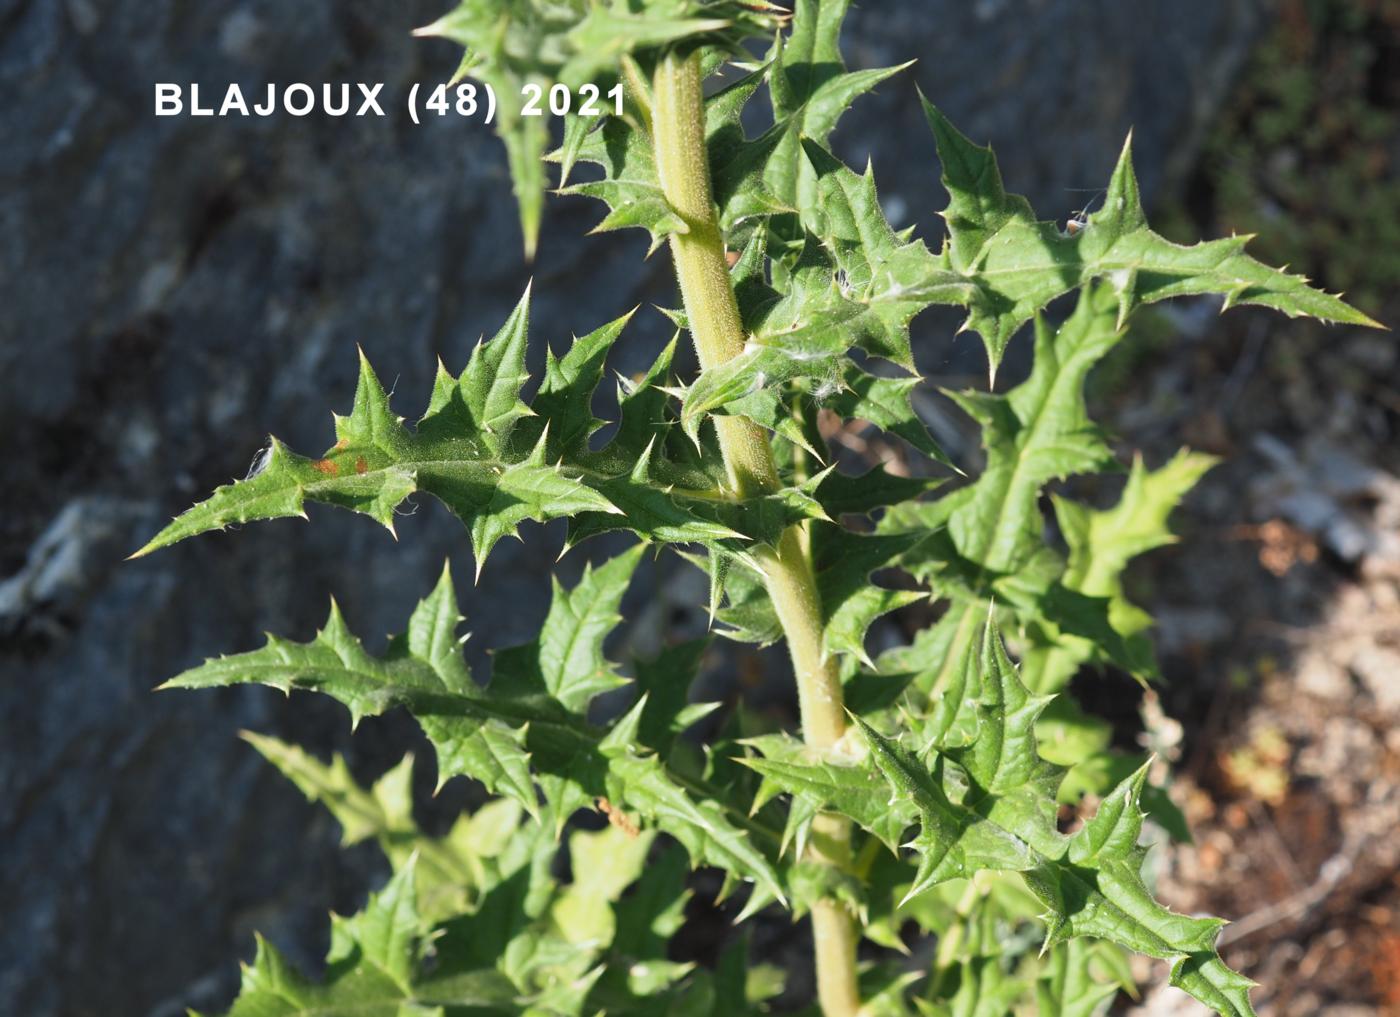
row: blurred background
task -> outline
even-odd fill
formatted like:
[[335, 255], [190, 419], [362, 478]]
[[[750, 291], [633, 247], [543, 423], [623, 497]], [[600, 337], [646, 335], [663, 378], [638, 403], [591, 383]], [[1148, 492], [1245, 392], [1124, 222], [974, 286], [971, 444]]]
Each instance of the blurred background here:
[[[634, 306], [673, 302], [666, 258], [643, 261], [643, 236], [582, 237], [602, 213], [586, 199], [551, 200], [536, 265], [524, 264], [502, 153], [486, 127], [448, 120], [414, 127], [399, 107], [383, 119], [153, 117], [154, 81], [198, 82], [220, 96], [227, 83], [382, 81], [389, 97], [450, 75], [457, 54], [408, 33], [443, 12], [441, 0], [0, 0], [0, 428], [8, 447], [0, 474], [0, 1013], [158, 1017], [227, 1005], [256, 927], [309, 967], [325, 946], [327, 909], [353, 910], [383, 874], [373, 850], [338, 851], [336, 826], [235, 736], [241, 727], [280, 735], [324, 756], [337, 749], [366, 780], [421, 744], [405, 716], [367, 720], [353, 738], [339, 706], [259, 689], [151, 695], [153, 686], [206, 656], [256, 647], [264, 629], [309, 638], [333, 594], [366, 637], [395, 630], [449, 556], [463, 577], [474, 568], [462, 531], [433, 503], [400, 523], [398, 544], [368, 520], [328, 511], [192, 541], [133, 564], [121, 560], [170, 516], [246, 469], [270, 431], [308, 451], [330, 444], [330, 412], [349, 406], [360, 342], [410, 417], [425, 405], [436, 354], [457, 370], [480, 334], [493, 332], [534, 276], [533, 359]], [[1140, 713], [1134, 685], [1114, 674], [1082, 678], [1080, 697], [1113, 718], [1126, 744], [1145, 736], [1178, 767], [1174, 796], [1196, 829], [1195, 844], [1154, 855], [1153, 876], [1173, 907], [1227, 915], [1226, 959], [1258, 980], [1262, 1015], [1400, 1013], [1400, 355], [1393, 335], [1320, 326], [1205, 301], [1177, 303], [1151, 316], [1093, 380], [1094, 405], [1128, 457], [1139, 448], [1155, 466], [1183, 443], [1226, 457], [1178, 515], [1183, 541], [1133, 569], [1134, 598], [1156, 612], [1167, 681]], [[1256, 256], [1303, 271], [1384, 322], [1400, 321], [1400, 3], [1392, 0], [870, 0], [852, 16], [846, 58], [856, 67], [920, 61], [861, 103], [834, 140], [850, 161], [872, 160], [890, 218], [936, 242], [944, 196], [914, 90], [919, 85], [973, 138], [996, 146], [1008, 187], [1028, 194], [1042, 217], [1064, 219], [1102, 188], [1129, 127], [1155, 224], [1174, 239], [1257, 231]], [[486, 650], [529, 639], [542, 619], [562, 530], [528, 526], [524, 545], [502, 545], [465, 598], [473, 666], [488, 671]], [[699, 578], [665, 558], [633, 586], [627, 653], [703, 624]], [[953, 316], [927, 314], [914, 327], [920, 367], [934, 385], [982, 384], [980, 343], [952, 335]], [[731, 651], [712, 679], [711, 696], [745, 695], [778, 715], [793, 709], [780, 656]], [[611, 366], [635, 372], [669, 336], [663, 317], [645, 309]], [[924, 408], [941, 439], [975, 464], [977, 436], [932, 395]], [[431, 765], [417, 772], [428, 815], [443, 817], [473, 796], [460, 780], [430, 804]], [[1194, 1013], [1189, 1000], [1148, 983], [1138, 1013]], [[1015, 384], [1029, 352], [1019, 338], [999, 385]], [[589, 552], [583, 548], [558, 566], [572, 580]], [[869, 456], [903, 455], [872, 440]]]

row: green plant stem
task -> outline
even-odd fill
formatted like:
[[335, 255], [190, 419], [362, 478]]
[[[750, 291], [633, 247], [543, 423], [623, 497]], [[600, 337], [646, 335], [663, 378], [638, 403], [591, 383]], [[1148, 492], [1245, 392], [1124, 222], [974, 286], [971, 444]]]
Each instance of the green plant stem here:
[[[687, 227], [685, 232], [672, 234], [670, 242], [689, 325], [702, 369], [719, 365], [742, 353], [746, 343], [711, 190], [706, 144], [700, 55], [669, 53], [659, 61], [653, 80], [652, 129], [657, 167], [665, 198]], [[815, 749], [826, 750], [839, 740], [847, 727], [837, 662], [823, 651], [823, 618], [809, 549], [799, 526], [786, 530], [775, 548], [759, 552], [768, 590], [786, 637], [796, 677], [804, 739]], [[825, 1017], [855, 1017], [860, 1011], [856, 964], [856, 929], [850, 912], [833, 900], [815, 902], [812, 917], [819, 1001]], [[714, 421], [731, 486], [739, 499], [772, 492], [780, 486], [768, 436], [760, 426], [739, 416], [715, 416]], [[842, 817], [823, 815], [814, 823], [812, 857], [829, 864], [849, 865], [850, 825]]]
[[[725, 256], [723, 238], [714, 209], [706, 151], [699, 56], [687, 58], [664, 57], [656, 70], [652, 115], [656, 158], [664, 195], [687, 227], [687, 232], [672, 234], [671, 246], [691, 332], [703, 370], [727, 362], [744, 350], [745, 338]], [[778, 479], [767, 435], [757, 424], [736, 416], [718, 416], [714, 419], [732, 487], [741, 498], [776, 490]]]

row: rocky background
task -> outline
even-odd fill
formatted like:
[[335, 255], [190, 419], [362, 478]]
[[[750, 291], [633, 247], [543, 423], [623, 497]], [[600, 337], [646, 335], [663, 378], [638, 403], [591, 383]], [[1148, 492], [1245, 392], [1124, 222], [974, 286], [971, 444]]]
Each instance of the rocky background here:
[[[261, 690], [151, 695], [152, 686], [205, 656], [255, 647], [264, 628], [309, 637], [334, 593], [357, 632], [392, 631], [449, 556], [464, 577], [473, 569], [460, 529], [432, 504], [400, 523], [398, 544], [367, 520], [331, 512], [203, 538], [133, 564], [121, 559], [171, 515], [246, 468], [272, 430], [298, 448], [326, 445], [330, 411], [349, 405], [360, 342], [410, 415], [425, 403], [435, 354], [457, 368], [535, 279], [534, 356], [634, 306], [673, 300], [664, 257], [642, 262], [642, 237], [582, 238], [600, 211], [582, 198], [551, 202], [536, 265], [524, 265], [501, 152], [485, 127], [446, 121], [414, 127], [399, 107], [384, 119], [158, 119], [151, 114], [154, 81], [198, 82], [215, 95], [228, 83], [382, 81], [392, 101], [454, 67], [452, 47], [408, 36], [445, 6], [429, 0], [0, 0], [0, 427], [9, 447], [0, 472], [0, 910], [0, 1013], [156, 1017], [227, 1004], [256, 927], [304, 961], [321, 954], [327, 908], [353, 909], [378, 875], [373, 855], [336, 849], [337, 829], [235, 737], [241, 727], [279, 734], [323, 754], [338, 748], [367, 779], [418, 743], [403, 717], [367, 721], [353, 739], [339, 707]], [[1140, 598], [1162, 610], [1170, 686], [1150, 731], [1176, 754], [1201, 837], [1162, 865], [1176, 903], [1241, 916], [1238, 962], [1274, 986], [1260, 1000], [1274, 1014], [1400, 1002], [1400, 944], [1394, 862], [1373, 850], [1396, 805], [1396, 698], [1397, 357], [1388, 338], [1320, 331], [1240, 310], [1218, 324], [1210, 305], [1175, 307], [1102, 387], [1128, 447], [1163, 455], [1182, 441], [1233, 455], [1186, 512], [1187, 546], [1153, 559]], [[1094, 196], [1132, 126], [1144, 190], [1184, 237], [1264, 222], [1284, 255], [1332, 286], [1360, 287], [1372, 314], [1393, 310], [1396, 242], [1383, 210], [1400, 207], [1394, 176], [1400, 15], [1386, 0], [1258, 3], [1247, 0], [871, 0], [853, 17], [847, 59], [856, 66], [920, 62], [863, 104], [836, 138], [849, 159], [873, 159], [892, 220], [937, 225], [937, 166], [913, 91], [917, 82], [973, 137], [996, 144], [1007, 183], [1062, 219]], [[472, 659], [530, 636], [542, 616], [560, 532], [536, 527], [523, 545], [502, 546], [465, 599]], [[976, 342], [929, 314], [914, 335], [922, 368], [940, 384], [982, 371]], [[636, 645], [694, 612], [677, 568], [665, 565], [664, 600], [638, 588]], [[667, 335], [662, 317], [644, 312], [613, 366], [633, 371]], [[933, 426], [956, 443], [958, 423], [932, 402]], [[431, 807], [445, 814], [471, 793], [453, 786]], [[789, 692], [779, 681], [763, 692], [782, 708]], [[1124, 737], [1142, 726], [1130, 707]]]

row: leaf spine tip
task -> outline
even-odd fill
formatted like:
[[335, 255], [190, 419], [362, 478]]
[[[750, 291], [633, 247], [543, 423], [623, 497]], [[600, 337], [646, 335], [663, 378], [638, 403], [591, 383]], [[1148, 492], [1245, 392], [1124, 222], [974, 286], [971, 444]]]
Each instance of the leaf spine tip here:
[[415, 37], [423, 38], [426, 37], [439, 37], [443, 35], [443, 29], [446, 18], [441, 18], [429, 24], [413, 29], [410, 33]]

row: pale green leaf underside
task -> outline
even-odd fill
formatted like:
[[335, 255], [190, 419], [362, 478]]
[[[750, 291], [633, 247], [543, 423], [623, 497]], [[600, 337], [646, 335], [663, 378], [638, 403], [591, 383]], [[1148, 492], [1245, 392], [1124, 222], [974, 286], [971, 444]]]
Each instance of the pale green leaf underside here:
[[521, 821], [519, 806], [501, 799], [459, 818], [446, 837], [430, 837], [417, 828], [407, 810], [407, 760], [367, 790], [353, 782], [338, 758], [328, 767], [292, 746], [259, 736], [254, 743], [294, 781], [344, 822], [350, 813], [356, 826], [372, 828], [396, 875], [352, 918], [332, 917], [331, 941], [324, 978], [306, 979], [268, 942], [259, 940], [256, 959], [245, 970], [230, 1017], [336, 1017], [364, 1014], [406, 1017], [459, 1014], [588, 1017], [596, 1013], [655, 1014], [713, 986], [710, 974], [667, 960], [664, 937], [676, 931], [686, 897], [684, 854], [672, 846], [653, 857], [655, 834], [609, 826], [596, 832], [574, 831], [567, 841], [574, 878], [560, 881], [551, 870], [561, 848], [550, 830]]

